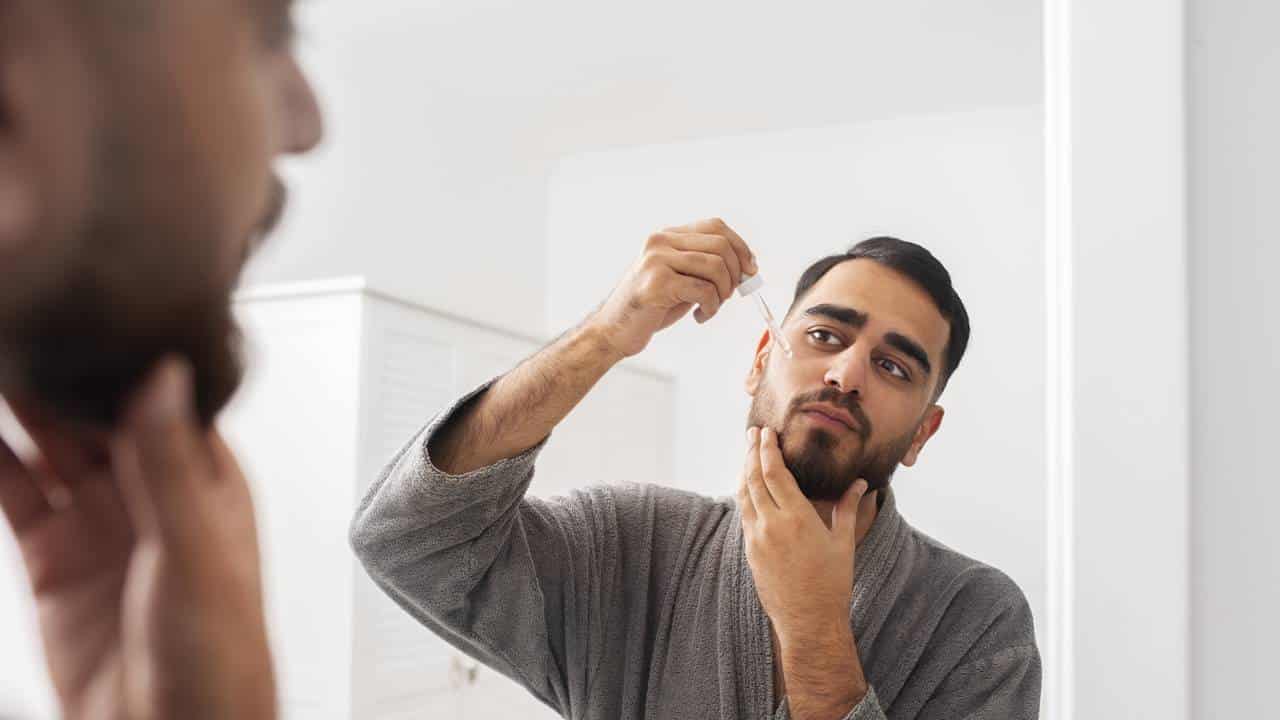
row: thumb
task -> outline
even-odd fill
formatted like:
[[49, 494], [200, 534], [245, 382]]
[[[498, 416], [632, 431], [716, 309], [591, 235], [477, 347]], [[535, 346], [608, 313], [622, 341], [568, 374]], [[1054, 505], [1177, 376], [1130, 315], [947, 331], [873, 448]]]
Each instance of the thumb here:
[[832, 529], [845, 537], [852, 546], [856, 535], [856, 525], [858, 509], [861, 500], [868, 488], [868, 484], [864, 479], [859, 479], [848, 488], [838, 501], [833, 511]]

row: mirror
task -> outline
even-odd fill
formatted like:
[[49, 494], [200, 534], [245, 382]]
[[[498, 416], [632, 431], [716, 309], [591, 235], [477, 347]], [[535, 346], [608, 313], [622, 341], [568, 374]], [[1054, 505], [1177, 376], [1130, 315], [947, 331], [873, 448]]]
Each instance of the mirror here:
[[[628, 7], [571, 0], [535, 4], [390, 0], [376, 3], [311, 2], [299, 4], [300, 55], [325, 108], [329, 139], [315, 154], [283, 164], [294, 200], [282, 228], [249, 268], [236, 304], [249, 341], [250, 376], [222, 423], [254, 485], [263, 540], [268, 606], [285, 718], [555, 717], [525, 689], [432, 635], [373, 584], [351, 554], [346, 533], [353, 507], [383, 467], [432, 415], [574, 327], [605, 300], [657, 230], [702, 218], [721, 217], [751, 245], [766, 280], [762, 295], [781, 317], [806, 266], [865, 238], [889, 234], [926, 246], [947, 266], [974, 322], [966, 359], [943, 397], [947, 422], [916, 465], [895, 475], [896, 503], [912, 526], [1004, 572], [1021, 588], [1036, 618], [1046, 612], [1046, 349], [1029, 333], [1045, 316], [1042, 12], [1039, 4], [1012, 1], [768, 4], [658, 1]], [[610, 374], [561, 425], [542, 456], [532, 492], [547, 497], [594, 484], [655, 483], [715, 498], [736, 493], [750, 396], [742, 391], [764, 324], [751, 302], [734, 298], [705, 326], [683, 319]], [[0, 713], [43, 718], [52, 713], [20, 584], [10, 583], [0, 601], [5, 666], [19, 671], [0, 679]]]

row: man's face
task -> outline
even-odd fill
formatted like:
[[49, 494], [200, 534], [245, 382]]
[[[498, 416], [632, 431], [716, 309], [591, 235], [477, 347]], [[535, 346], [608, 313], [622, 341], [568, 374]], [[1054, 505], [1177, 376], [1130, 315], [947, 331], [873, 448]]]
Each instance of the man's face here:
[[753, 399], [749, 419], [751, 426], [770, 426], [779, 433], [784, 459], [807, 498], [817, 501], [835, 501], [859, 478], [867, 480], [870, 491], [885, 488], [898, 464], [912, 465], [942, 419], [942, 409], [933, 403], [950, 327], [924, 290], [899, 273], [868, 259], [842, 262], [825, 274], [795, 306], [781, 326], [795, 353], [790, 359], [780, 348], [763, 339], [746, 386]]
[[277, 155], [304, 152], [318, 144], [322, 127], [316, 102], [292, 55], [290, 0], [17, 0], [0, 6], [0, 24], [13, 28], [0, 43], [0, 266], [9, 281], [0, 290], [0, 390], [30, 396], [71, 419], [111, 423], [128, 392], [163, 354], [185, 355], [195, 369], [198, 410], [207, 422], [224, 406], [240, 382], [240, 367], [229, 299], [245, 261], [283, 209], [284, 193], [272, 169]]

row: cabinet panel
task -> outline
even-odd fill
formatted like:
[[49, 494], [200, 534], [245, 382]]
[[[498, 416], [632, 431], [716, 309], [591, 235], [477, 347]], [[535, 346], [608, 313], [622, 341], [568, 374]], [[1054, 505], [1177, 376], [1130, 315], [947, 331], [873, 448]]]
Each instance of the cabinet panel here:
[[[541, 343], [392, 299], [354, 282], [247, 293], [236, 305], [250, 346], [250, 372], [242, 391], [221, 422], [253, 484], [260, 519], [271, 631], [281, 681], [283, 717], [299, 719], [407, 720], [413, 718], [549, 718], [557, 716], [514, 682], [484, 666], [465, 673], [471, 662], [416, 621], [373, 584], [347, 547], [347, 531], [354, 507], [386, 463], [433, 417], [461, 394], [505, 372], [540, 347]], [[593, 482], [670, 482], [672, 391], [669, 380], [627, 364], [613, 370], [558, 429], [541, 459], [531, 493], [547, 497]]]

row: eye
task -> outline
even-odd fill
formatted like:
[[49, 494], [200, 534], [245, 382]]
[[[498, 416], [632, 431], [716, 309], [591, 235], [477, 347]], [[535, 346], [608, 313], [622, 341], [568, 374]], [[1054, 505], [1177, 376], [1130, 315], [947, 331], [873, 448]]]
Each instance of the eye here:
[[841, 338], [828, 330], [820, 328], [815, 328], [808, 331], [806, 334], [812, 341], [820, 345], [825, 345], [829, 347], [840, 347], [843, 343]]
[[910, 380], [910, 377], [906, 370], [901, 365], [889, 358], [883, 358], [877, 362], [881, 367], [894, 376], [904, 380]]

